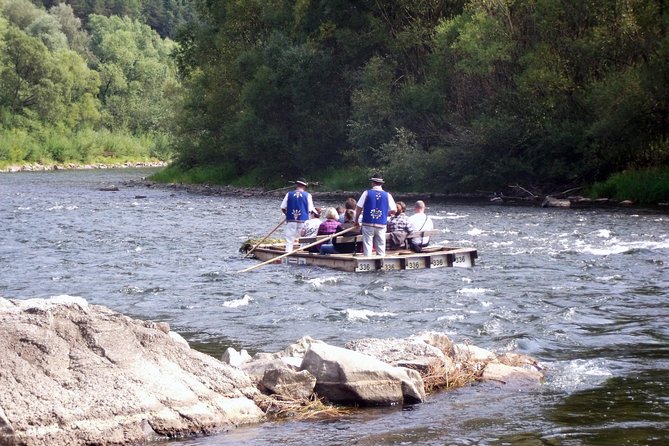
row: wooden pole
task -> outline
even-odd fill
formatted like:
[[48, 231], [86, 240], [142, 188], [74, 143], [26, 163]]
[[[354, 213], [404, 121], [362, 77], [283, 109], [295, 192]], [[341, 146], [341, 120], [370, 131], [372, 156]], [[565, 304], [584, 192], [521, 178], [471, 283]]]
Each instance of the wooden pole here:
[[239, 273], [244, 273], [277, 261], [294, 253], [302, 251], [309, 248], [325, 242], [326, 240], [330, 240], [357, 228], [353, 226], [338, 233], [333, 234], [327, 237], [289, 252], [277, 257], [273, 258], [261, 263], [239, 271]]
[[273, 229], [249, 251], [246, 253], [245, 257], [249, 257], [257, 247], [261, 244], [272, 234], [287, 220], [284, 219]]

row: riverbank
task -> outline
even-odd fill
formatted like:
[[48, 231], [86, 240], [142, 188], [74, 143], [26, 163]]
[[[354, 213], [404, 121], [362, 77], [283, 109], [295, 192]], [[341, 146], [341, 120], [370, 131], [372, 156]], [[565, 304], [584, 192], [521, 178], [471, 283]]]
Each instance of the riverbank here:
[[[669, 203], [658, 203], [654, 206], [638, 205], [630, 200], [617, 200], [609, 198], [603, 198], [593, 199], [578, 195], [572, 195], [562, 198], [536, 195], [529, 193], [522, 195], [506, 195], [501, 193], [481, 192], [466, 193], [410, 192], [392, 192], [396, 200], [413, 201], [417, 200], [486, 205], [501, 205], [562, 208], [623, 208], [658, 209], [665, 210], [669, 208]], [[202, 184], [167, 183], [154, 181], [150, 179], [127, 181], [124, 186], [131, 187], [143, 186], [142, 187], [177, 190], [199, 195], [216, 196], [231, 196], [247, 198], [256, 197], [273, 197], [280, 198], [284, 196], [286, 192], [293, 189], [293, 185], [275, 189], [266, 189], [258, 187], [241, 187], [230, 185]], [[309, 191], [315, 199], [344, 201], [348, 197], [358, 198], [362, 190], [319, 190], [319, 184], [310, 186]]]
[[42, 171], [73, 170], [111, 169], [136, 168], [150, 168], [152, 167], [159, 168], [167, 166], [168, 162], [157, 160], [151, 160], [149, 161], [130, 161], [103, 163], [87, 163], [83, 164], [71, 163], [53, 163], [43, 164], [39, 163], [21, 164], [22, 165], [15, 164], [4, 166], [0, 166], [0, 172], [9, 173], [23, 172]]

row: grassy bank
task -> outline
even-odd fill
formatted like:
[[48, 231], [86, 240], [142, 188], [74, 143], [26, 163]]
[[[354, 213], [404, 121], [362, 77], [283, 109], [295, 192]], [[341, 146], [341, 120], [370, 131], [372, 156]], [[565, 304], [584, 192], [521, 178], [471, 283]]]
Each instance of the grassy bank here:
[[630, 200], [638, 204], [653, 204], [669, 202], [669, 168], [656, 168], [652, 169], [627, 171], [612, 175], [606, 181], [594, 184], [589, 191], [592, 198], [609, 198], [621, 201], [624, 200]]
[[168, 138], [164, 135], [157, 134], [136, 136], [126, 132], [110, 132], [106, 130], [96, 130], [86, 129], [74, 131], [57, 128], [15, 129], [0, 129], [0, 168], [16, 165], [39, 164], [43, 165], [64, 164], [116, 164], [128, 161], [135, 162], [164, 161], [169, 159]]

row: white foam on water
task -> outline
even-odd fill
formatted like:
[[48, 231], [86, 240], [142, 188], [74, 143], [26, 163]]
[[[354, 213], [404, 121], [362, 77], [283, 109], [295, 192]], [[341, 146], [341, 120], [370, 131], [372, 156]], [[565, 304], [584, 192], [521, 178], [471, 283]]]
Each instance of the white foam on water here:
[[569, 392], [597, 386], [613, 375], [605, 360], [601, 359], [592, 359], [584, 360], [579, 359], [571, 361], [554, 363], [548, 368], [546, 384], [553, 388]]
[[450, 314], [452, 315], [447, 315], [438, 317], [436, 321], [447, 321], [451, 322], [456, 321], [461, 321], [465, 319], [464, 315], [460, 314]]
[[621, 280], [623, 279], [623, 276], [618, 274], [611, 276], [600, 276], [595, 278], [596, 280], [606, 282]]
[[242, 298], [223, 302], [222, 306], [230, 308], [236, 308], [249, 305], [252, 300], [253, 300], [249, 295], [245, 294]]
[[604, 256], [622, 254], [639, 249], [651, 250], [649, 251], [669, 249], [669, 241], [644, 241], [622, 242], [615, 238], [607, 240], [611, 243], [607, 244], [609, 245], [597, 246], [586, 244], [581, 247], [577, 251], [598, 256]]
[[318, 289], [322, 288], [323, 285], [330, 284], [335, 284], [341, 282], [342, 278], [338, 276], [329, 276], [327, 277], [319, 278], [315, 278], [307, 280], [306, 283], [310, 284], [313, 288]]
[[343, 312], [348, 320], [361, 320], [365, 321], [372, 317], [390, 317], [397, 316], [397, 313], [387, 312], [377, 312], [369, 310], [361, 309], [347, 309], [343, 311]]
[[595, 236], [603, 238], [610, 238], [611, 234], [610, 230], [604, 229], [600, 229], [594, 233]]
[[472, 279], [468, 277], [463, 277], [461, 278], [462, 282], [468, 283], [472, 283]]
[[483, 288], [463, 288], [456, 291], [457, 294], [470, 294], [468, 295], [477, 294], [484, 294], [493, 290], [489, 289]]
[[455, 220], [467, 218], [470, 216], [468, 215], [461, 215], [450, 213], [445, 217], [446, 219]]
[[481, 229], [477, 228], [473, 228], [468, 231], [467, 232], [468, 235], [473, 236], [482, 235], [485, 231]]

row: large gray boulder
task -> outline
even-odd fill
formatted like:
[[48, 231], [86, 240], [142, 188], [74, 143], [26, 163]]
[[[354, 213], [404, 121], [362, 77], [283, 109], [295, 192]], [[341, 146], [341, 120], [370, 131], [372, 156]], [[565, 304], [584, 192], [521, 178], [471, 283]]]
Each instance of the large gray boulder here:
[[100, 306], [90, 305], [83, 299], [66, 297], [55, 299], [8, 300], [0, 298], [0, 444], [47, 445], [54, 446], [80, 444], [136, 444], [154, 438], [212, 432], [239, 424], [259, 422], [264, 416], [253, 400], [259, 393], [245, 373], [189, 348], [178, 336], [170, 336], [168, 324], [135, 320]]
[[316, 393], [332, 402], [348, 404], [368, 405], [373, 406], [381, 405], [410, 404], [422, 402], [425, 398], [424, 384], [420, 375], [416, 370], [399, 367], [394, 367], [373, 357], [347, 349], [324, 344], [313, 343], [305, 353], [301, 368], [316, 377]]
[[314, 392], [316, 382], [316, 378], [307, 371], [303, 370], [299, 372], [288, 368], [276, 368], [274, 369], [268, 369], [264, 374], [261, 383], [264, 388], [273, 393], [293, 400], [308, 400]]

